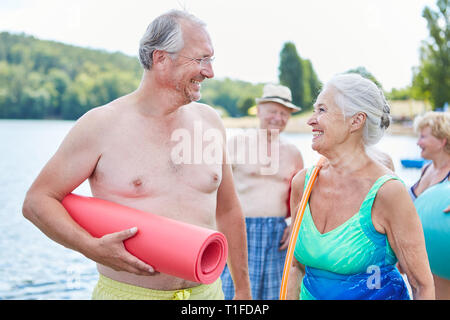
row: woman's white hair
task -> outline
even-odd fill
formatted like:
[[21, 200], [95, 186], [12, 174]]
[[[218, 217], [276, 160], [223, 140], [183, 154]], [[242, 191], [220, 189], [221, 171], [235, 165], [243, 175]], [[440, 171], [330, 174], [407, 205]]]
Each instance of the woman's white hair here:
[[179, 10], [172, 10], [158, 17], [150, 23], [140, 41], [139, 52], [139, 60], [144, 69], [150, 70], [153, 64], [153, 52], [156, 50], [161, 50], [173, 54], [177, 53], [183, 48], [184, 44], [180, 21], [183, 20], [202, 26], [206, 24], [193, 15], [185, 11]]
[[331, 86], [336, 89], [335, 102], [343, 110], [344, 117], [351, 116], [359, 112], [366, 113], [366, 119], [363, 130], [363, 136], [364, 144], [367, 146], [376, 144], [382, 137], [391, 120], [390, 115], [390, 107], [382, 91], [374, 82], [355, 73], [349, 73], [345, 74], [339, 74], [332, 77], [326, 84], [324, 90], [327, 86]]

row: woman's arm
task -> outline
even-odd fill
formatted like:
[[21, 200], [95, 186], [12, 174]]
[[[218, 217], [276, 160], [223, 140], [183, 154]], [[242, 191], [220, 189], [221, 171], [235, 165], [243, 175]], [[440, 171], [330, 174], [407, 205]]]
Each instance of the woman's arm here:
[[391, 180], [384, 184], [380, 189], [375, 200], [372, 212], [372, 218], [375, 229], [379, 232], [387, 235], [388, 240], [398, 259], [401, 269], [406, 273], [413, 292], [413, 299], [435, 299], [433, 278], [431, 272], [428, 260], [422, 226], [419, 217], [411, 200], [403, 184], [397, 180]]

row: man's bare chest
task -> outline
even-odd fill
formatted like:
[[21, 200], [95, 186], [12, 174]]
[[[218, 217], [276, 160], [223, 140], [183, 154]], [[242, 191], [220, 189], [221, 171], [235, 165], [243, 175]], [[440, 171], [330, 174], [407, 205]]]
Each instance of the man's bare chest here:
[[220, 165], [208, 164], [178, 164], [173, 161], [171, 154], [173, 146], [170, 142], [164, 143], [157, 143], [150, 141], [130, 141], [129, 143], [115, 144], [104, 150], [98, 162], [91, 179], [93, 183], [112, 192], [116, 192], [128, 197], [155, 197], [170, 194], [177, 190], [183, 189], [188, 192], [210, 193], [216, 190], [220, 184], [222, 171]]

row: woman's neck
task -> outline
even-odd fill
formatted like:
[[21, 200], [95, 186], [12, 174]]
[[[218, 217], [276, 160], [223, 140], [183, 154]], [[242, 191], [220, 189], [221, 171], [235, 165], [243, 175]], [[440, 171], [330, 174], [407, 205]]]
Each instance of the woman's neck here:
[[450, 168], [450, 154], [449, 154], [444, 151], [441, 152], [431, 159], [433, 163], [433, 167], [437, 170], [442, 170], [446, 169], [449, 170]]
[[363, 146], [354, 146], [351, 148], [344, 148], [336, 150], [332, 153], [326, 156], [328, 160], [330, 166], [338, 173], [346, 174], [354, 172], [359, 170], [367, 165], [367, 163], [371, 158], [367, 155]]

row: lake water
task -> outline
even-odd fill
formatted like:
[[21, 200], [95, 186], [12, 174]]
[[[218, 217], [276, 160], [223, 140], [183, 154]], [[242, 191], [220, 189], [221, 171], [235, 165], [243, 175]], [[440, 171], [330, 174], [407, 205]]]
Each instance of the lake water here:
[[[67, 121], [0, 120], [0, 289], [0, 299], [90, 299], [91, 293], [97, 280], [97, 271], [94, 263], [75, 251], [67, 249], [49, 239], [31, 223], [22, 216], [21, 209], [25, 193], [42, 168], [57, 149], [62, 140], [75, 122]], [[386, 135], [377, 146], [381, 150], [390, 154], [394, 162], [397, 174], [409, 185], [415, 182], [420, 174], [420, 170], [401, 168], [400, 158], [418, 158], [420, 153], [414, 137]], [[285, 137], [297, 145], [303, 154], [305, 165], [310, 166], [316, 162], [320, 155], [310, 150], [311, 134], [285, 134]], [[73, 192], [84, 195], [90, 195], [89, 185], [85, 182]]]

